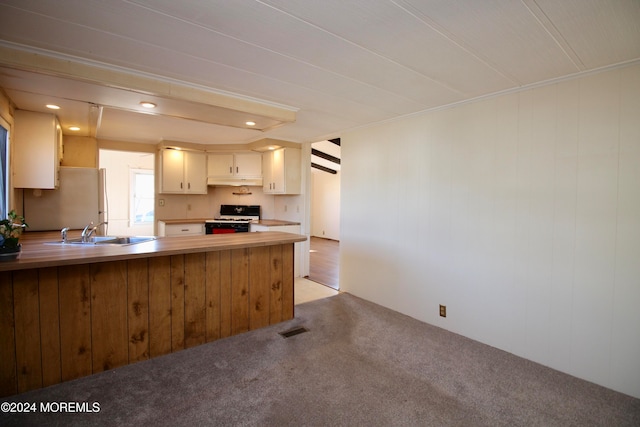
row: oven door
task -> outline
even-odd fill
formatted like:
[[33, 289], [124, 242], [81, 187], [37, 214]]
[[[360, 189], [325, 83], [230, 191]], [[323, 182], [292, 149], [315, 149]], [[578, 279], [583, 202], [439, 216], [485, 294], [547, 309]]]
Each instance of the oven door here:
[[205, 234], [226, 234], [240, 232], [249, 232], [249, 226], [248, 222], [214, 222], [210, 223], [205, 223]]
[[230, 229], [226, 228], [212, 228], [211, 233], [206, 233], [209, 234], [225, 234], [236, 233], [237, 231], [235, 229], [231, 228]]

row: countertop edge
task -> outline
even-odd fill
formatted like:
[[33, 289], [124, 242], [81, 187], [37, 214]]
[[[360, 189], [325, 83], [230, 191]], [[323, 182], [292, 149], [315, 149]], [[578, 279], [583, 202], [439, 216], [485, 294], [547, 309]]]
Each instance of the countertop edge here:
[[[153, 241], [119, 247], [88, 247], [76, 246], [72, 247], [51, 245], [47, 245], [43, 239], [25, 239], [22, 243], [23, 249], [18, 259], [0, 262], [0, 271], [15, 271], [38, 268], [65, 266], [166, 256], [267, 246], [300, 242], [307, 240], [306, 236], [297, 234], [273, 231], [241, 233], [217, 235], [173, 237], [160, 237]], [[56, 241], [53, 236], [49, 241]]]

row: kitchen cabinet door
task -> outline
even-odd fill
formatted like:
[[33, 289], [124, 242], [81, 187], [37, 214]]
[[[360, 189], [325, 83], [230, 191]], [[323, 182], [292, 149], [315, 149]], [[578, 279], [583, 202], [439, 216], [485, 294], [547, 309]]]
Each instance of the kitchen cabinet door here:
[[224, 177], [226, 178], [234, 176], [234, 154], [213, 154], [209, 153], [207, 156], [207, 172], [208, 176], [217, 177]]
[[59, 169], [62, 156], [62, 131], [57, 118], [53, 114], [16, 110], [14, 114], [13, 159], [13, 168], [12, 175], [14, 188], [53, 189], [59, 187]]
[[164, 237], [186, 236], [195, 235], [205, 235], [205, 227], [204, 223], [187, 223], [171, 224], [167, 224], [163, 221], [158, 221], [158, 235]]
[[206, 154], [203, 152], [169, 149], [161, 149], [161, 166], [160, 193], [195, 194], [207, 194], [206, 173]]
[[301, 158], [300, 149], [294, 148], [280, 148], [263, 154], [263, 172], [264, 176], [263, 185], [263, 192], [267, 194], [300, 194], [301, 188]]
[[160, 193], [184, 193], [184, 152], [180, 150], [165, 149], [161, 151], [161, 172]]
[[207, 173], [209, 177], [238, 178], [251, 178], [262, 177], [262, 156], [258, 153], [245, 153], [225, 154], [209, 153], [207, 163]]
[[185, 189], [185, 193], [192, 194], [207, 194], [207, 163], [206, 154], [203, 152], [185, 151]]
[[255, 153], [236, 153], [235, 156], [235, 167], [234, 172], [237, 177], [262, 177], [262, 158], [261, 154]]

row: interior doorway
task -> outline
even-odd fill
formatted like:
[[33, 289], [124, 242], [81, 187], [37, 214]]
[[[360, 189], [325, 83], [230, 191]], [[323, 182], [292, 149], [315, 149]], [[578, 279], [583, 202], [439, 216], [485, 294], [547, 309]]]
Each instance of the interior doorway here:
[[116, 234], [125, 236], [134, 235], [154, 235], [154, 180], [155, 154], [148, 152], [140, 152], [99, 149], [99, 168], [106, 169], [106, 208], [109, 234]]
[[311, 148], [311, 212], [310, 235], [309, 279], [337, 290], [339, 289], [339, 252], [340, 230], [340, 173], [341, 161], [340, 138], [312, 143]]

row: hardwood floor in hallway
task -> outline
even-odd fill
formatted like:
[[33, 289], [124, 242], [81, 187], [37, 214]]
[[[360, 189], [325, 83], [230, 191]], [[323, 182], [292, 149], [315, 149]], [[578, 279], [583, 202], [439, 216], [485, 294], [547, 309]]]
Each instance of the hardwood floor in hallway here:
[[339, 289], [339, 241], [311, 236], [310, 241], [310, 255], [309, 280], [317, 282], [337, 290]]

